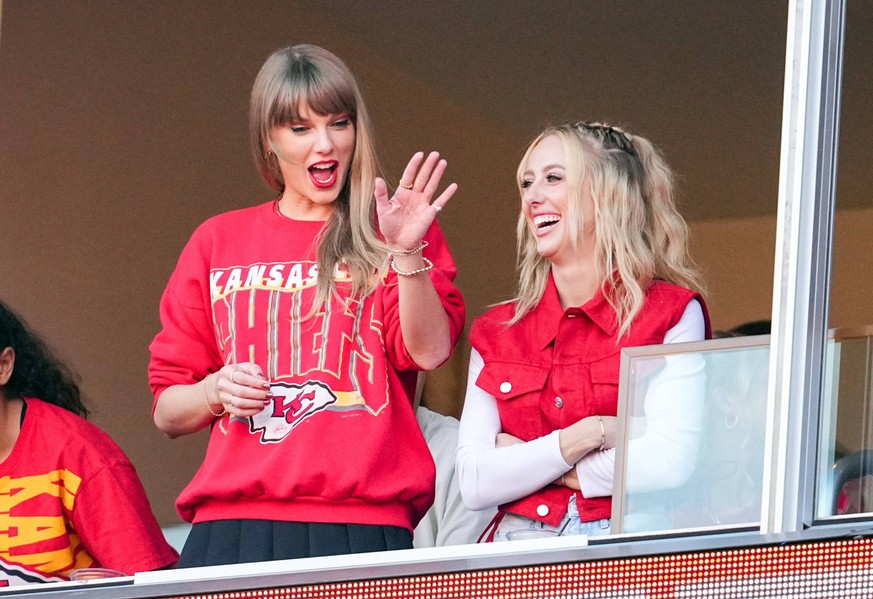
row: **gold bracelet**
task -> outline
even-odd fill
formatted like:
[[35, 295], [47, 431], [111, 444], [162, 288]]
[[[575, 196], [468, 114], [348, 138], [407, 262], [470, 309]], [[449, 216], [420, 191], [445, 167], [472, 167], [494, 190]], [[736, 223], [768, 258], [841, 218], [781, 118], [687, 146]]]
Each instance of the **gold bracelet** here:
[[209, 375], [202, 380], [203, 386], [203, 392], [204, 398], [208, 411], [216, 418], [222, 418], [227, 412], [225, 408], [219, 413], [214, 412], [209, 401], [207, 387], [207, 380]]
[[389, 253], [393, 256], [407, 256], [416, 254], [420, 252], [429, 245], [428, 241], [422, 240], [419, 246], [409, 250], [396, 250], [388, 249]]
[[565, 474], [562, 474], [560, 478], [561, 485], [565, 487], [567, 486], [565, 480]]
[[601, 416], [597, 415], [599, 421], [601, 436], [601, 442], [598, 451], [603, 451], [605, 444], [605, 429], [603, 421]]
[[425, 262], [425, 266], [411, 271], [402, 271], [397, 268], [393, 256], [390, 261], [390, 266], [393, 271], [398, 275], [404, 277], [410, 277], [422, 273], [426, 272], [430, 270], [434, 267], [433, 263], [426, 257], [422, 256], [422, 260]]

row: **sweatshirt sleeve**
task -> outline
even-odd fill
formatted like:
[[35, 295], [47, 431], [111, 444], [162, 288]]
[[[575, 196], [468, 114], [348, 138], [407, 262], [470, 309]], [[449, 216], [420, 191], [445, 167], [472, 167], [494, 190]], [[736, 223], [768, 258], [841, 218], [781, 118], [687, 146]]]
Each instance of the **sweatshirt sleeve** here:
[[157, 334], [150, 346], [149, 382], [156, 400], [164, 390], [173, 385], [194, 383], [220, 368], [223, 364], [216, 340], [210, 305], [209, 239], [202, 226], [194, 234], [184, 249], [161, 299], [160, 308], [161, 331]]
[[[428, 273], [439, 296], [449, 320], [452, 348], [456, 345], [463, 330], [466, 316], [464, 302], [460, 291], [453, 283], [457, 270], [445, 240], [436, 220], [423, 239], [429, 243], [422, 254], [435, 265]], [[391, 270], [387, 275], [383, 284], [385, 346], [390, 362], [399, 370], [421, 370], [409, 354], [403, 339], [400, 325], [399, 306], [398, 275]]]

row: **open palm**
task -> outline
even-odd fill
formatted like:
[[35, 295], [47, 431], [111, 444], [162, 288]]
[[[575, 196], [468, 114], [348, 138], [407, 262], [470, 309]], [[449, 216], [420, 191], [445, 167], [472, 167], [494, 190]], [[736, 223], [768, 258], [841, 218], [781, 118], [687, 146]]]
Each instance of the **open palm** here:
[[417, 152], [408, 163], [400, 180], [400, 186], [389, 199], [387, 183], [381, 178], [376, 179], [374, 192], [380, 232], [389, 248], [396, 250], [407, 250], [417, 247], [439, 212], [454, 194], [458, 186], [453, 182], [435, 200], [431, 201], [439, 185], [447, 165], [437, 152], [431, 152], [424, 160], [424, 152]]

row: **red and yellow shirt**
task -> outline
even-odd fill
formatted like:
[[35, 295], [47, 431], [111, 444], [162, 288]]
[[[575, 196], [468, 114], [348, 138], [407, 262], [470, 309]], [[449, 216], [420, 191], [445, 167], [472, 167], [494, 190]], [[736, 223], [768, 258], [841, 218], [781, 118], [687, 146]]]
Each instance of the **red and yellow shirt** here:
[[167, 544], [150, 508], [145, 492], [130, 461], [113, 441], [93, 424], [63, 409], [28, 397], [23, 425], [13, 451], [0, 466], [0, 586], [66, 579], [71, 570], [86, 567], [106, 567], [130, 574], [174, 565], [177, 553]]

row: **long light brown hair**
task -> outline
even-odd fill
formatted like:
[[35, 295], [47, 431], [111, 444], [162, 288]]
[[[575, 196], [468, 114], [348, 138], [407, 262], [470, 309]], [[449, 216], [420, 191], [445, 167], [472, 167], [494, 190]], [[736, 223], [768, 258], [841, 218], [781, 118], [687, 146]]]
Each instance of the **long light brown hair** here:
[[374, 146], [371, 122], [359, 87], [351, 71], [338, 57], [318, 46], [302, 44], [279, 49], [267, 59], [255, 79], [250, 102], [250, 142], [256, 165], [262, 178], [267, 185], [281, 194], [286, 186], [272, 146], [271, 129], [300, 120], [300, 108], [307, 108], [318, 114], [347, 114], [355, 127], [355, 144], [349, 173], [334, 205], [334, 210], [318, 242], [316, 257], [318, 268], [316, 299], [313, 312], [318, 310], [335, 291], [335, 269], [341, 262], [348, 268], [352, 284], [352, 298], [364, 297], [372, 291], [378, 278], [373, 274], [383, 272], [387, 255], [386, 249], [376, 232], [373, 193], [375, 178], [380, 169]]
[[[563, 216], [574, 248], [584, 229], [581, 202], [583, 184], [590, 185], [595, 207], [595, 260], [604, 295], [616, 312], [620, 337], [629, 331], [634, 318], [643, 306], [646, 291], [654, 280], [663, 280], [703, 293], [704, 286], [700, 275], [688, 252], [688, 227], [675, 206], [672, 173], [658, 150], [645, 138], [627, 133], [619, 128], [597, 123], [572, 123], [546, 128], [530, 145], [520, 163], [517, 176], [520, 186], [532, 151], [545, 138], [554, 135], [560, 138], [564, 146], [568, 187], [568, 213]], [[543, 296], [552, 264], [537, 252], [535, 239], [522, 213], [517, 226], [519, 281], [515, 313], [509, 324], [515, 323], [536, 306]]]

